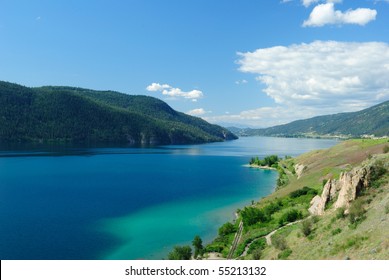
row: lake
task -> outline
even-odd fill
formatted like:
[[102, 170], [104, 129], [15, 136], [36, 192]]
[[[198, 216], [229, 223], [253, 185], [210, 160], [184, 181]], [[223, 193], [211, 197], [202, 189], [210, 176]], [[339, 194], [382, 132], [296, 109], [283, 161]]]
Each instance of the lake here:
[[277, 173], [269, 170], [250, 169], [244, 166], [252, 156], [264, 157], [271, 154], [295, 156], [311, 150], [326, 148], [335, 145], [337, 140], [258, 137], [248, 137], [232, 141], [199, 145], [167, 146], [147, 148], [118, 147], [30, 146], [9, 146], [0, 148], [0, 259], [164, 259], [174, 245], [190, 245], [195, 235], [200, 235], [205, 244], [216, 237], [218, 228], [225, 222], [233, 220], [235, 211], [274, 191]]

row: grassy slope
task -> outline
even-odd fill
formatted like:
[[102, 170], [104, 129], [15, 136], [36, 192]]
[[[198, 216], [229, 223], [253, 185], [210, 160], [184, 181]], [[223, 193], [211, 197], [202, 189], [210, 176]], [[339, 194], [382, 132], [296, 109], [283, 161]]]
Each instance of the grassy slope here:
[[[378, 189], [370, 188], [362, 198], [366, 210], [365, 219], [355, 228], [350, 227], [348, 218], [335, 218], [336, 214], [330, 207], [326, 212], [313, 226], [313, 233], [307, 238], [302, 234], [301, 223], [285, 227], [274, 234], [273, 239], [281, 236], [285, 239], [289, 252], [288, 259], [342, 259], [346, 258], [357, 259], [389, 259], [389, 216], [385, 209], [389, 203], [389, 195], [388, 172], [383, 179]], [[382, 154], [384, 146], [388, 144], [388, 140], [349, 140], [341, 143], [330, 149], [311, 152], [296, 158], [284, 161], [282, 165], [286, 166], [298, 163], [303, 164], [308, 167], [298, 180], [292, 173], [288, 172], [289, 184], [259, 202], [256, 207], [262, 208], [270, 202], [282, 199], [286, 201], [289, 193], [306, 186], [316, 189], [321, 193], [324, 179], [338, 178], [340, 172], [349, 170], [353, 167], [360, 165], [364, 160], [375, 154]], [[259, 224], [248, 228], [242, 239], [241, 243], [250, 238], [260, 236], [262, 232], [270, 231], [269, 226]], [[272, 246], [268, 246], [262, 251], [261, 259], [278, 259], [282, 251]], [[307, 202], [310, 198], [301, 198], [292, 202], [288, 207], [301, 210], [305, 216], [309, 215], [306, 210], [308, 206]], [[389, 162], [389, 154], [381, 155], [385, 161]], [[280, 213], [276, 213], [272, 215], [277, 219]], [[249, 259], [253, 256], [249, 255], [245, 259]], [[288, 210], [283, 208], [283, 212]]]

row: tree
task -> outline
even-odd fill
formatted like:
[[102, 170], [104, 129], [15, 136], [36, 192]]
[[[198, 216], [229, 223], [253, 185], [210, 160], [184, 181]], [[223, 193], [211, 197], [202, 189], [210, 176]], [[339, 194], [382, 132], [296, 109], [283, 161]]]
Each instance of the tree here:
[[194, 238], [193, 242], [192, 240], [192, 245], [193, 245], [195, 250], [194, 252], [194, 256], [195, 260], [200, 254], [201, 256], [203, 251], [202, 238], [201, 240], [200, 236], [196, 235]]
[[173, 251], [168, 254], [168, 259], [171, 260], [189, 260], [191, 259], [192, 251], [191, 247], [187, 245], [185, 246], [175, 246], [173, 250]]
[[219, 228], [218, 232], [220, 236], [225, 236], [232, 233], [236, 232], [236, 228], [232, 223], [228, 222], [224, 224]]
[[260, 209], [253, 207], [245, 207], [241, 213], [242, 218], [245, 225], [252, 225], [258, 222], [264, 222], [268, 221], [268, 217], [269, 218], [262, 209]]

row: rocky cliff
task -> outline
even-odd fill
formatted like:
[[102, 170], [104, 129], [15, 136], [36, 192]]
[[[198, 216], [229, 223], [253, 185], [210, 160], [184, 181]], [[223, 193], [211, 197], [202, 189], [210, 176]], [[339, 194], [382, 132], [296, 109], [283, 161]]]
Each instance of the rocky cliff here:
[[382, 172], [382, 169], [388, 170], [388, 163], [384, 164], [383, 159], [384, 155], [377, 155], [365, 161], [359, 166], [354, 168], [350, 171], [341, 173], [338, 180], [330, 178], [324, 186], [321, 196], [316, 196], [312, 199], [309, 211], [312, 215], [323, 215], [329, 202], [334, 202], [334, 209], [340, 208], [344, 208], [346, 215], [352, 201], [354, 201], [363, 190], [364, 188], [368, 188], [379, 172]]

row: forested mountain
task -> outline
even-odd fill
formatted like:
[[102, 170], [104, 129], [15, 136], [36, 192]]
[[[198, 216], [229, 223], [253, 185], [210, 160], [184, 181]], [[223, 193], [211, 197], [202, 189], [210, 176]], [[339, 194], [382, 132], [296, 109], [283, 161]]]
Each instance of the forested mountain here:
[[44, 142], [48, 141], [93, 142], [117, 142], [137, 144], [178, 144], [201, 143], [236, 139], [236, 136], [226, 129], [219, 126], [210, 124], [199, 118], [194, 117], [175, 111], [161, 100], [151, 97], [129, 95], [111, 91], [97, 91], [86, 89], [70, 87], [48, 87], [30, 88], [7, 82], [0, 82], [0, 142], [26, 142], [35, 141]]
[[389, 134], [389, 100], [375, 106], [357, 112], [347, 113], [342, 113], [330, 115], [320, 116], [308, 119], [295, 121], [288, 124], [261, 129], [243, 129], [239, 130], [235, 128], [233, 132], [241, 135], [252, 136], [256, 135], [267, 136], [305, 137], [308, 136], [335, 136], [358, 137], [363, 135], [388, 136]]

